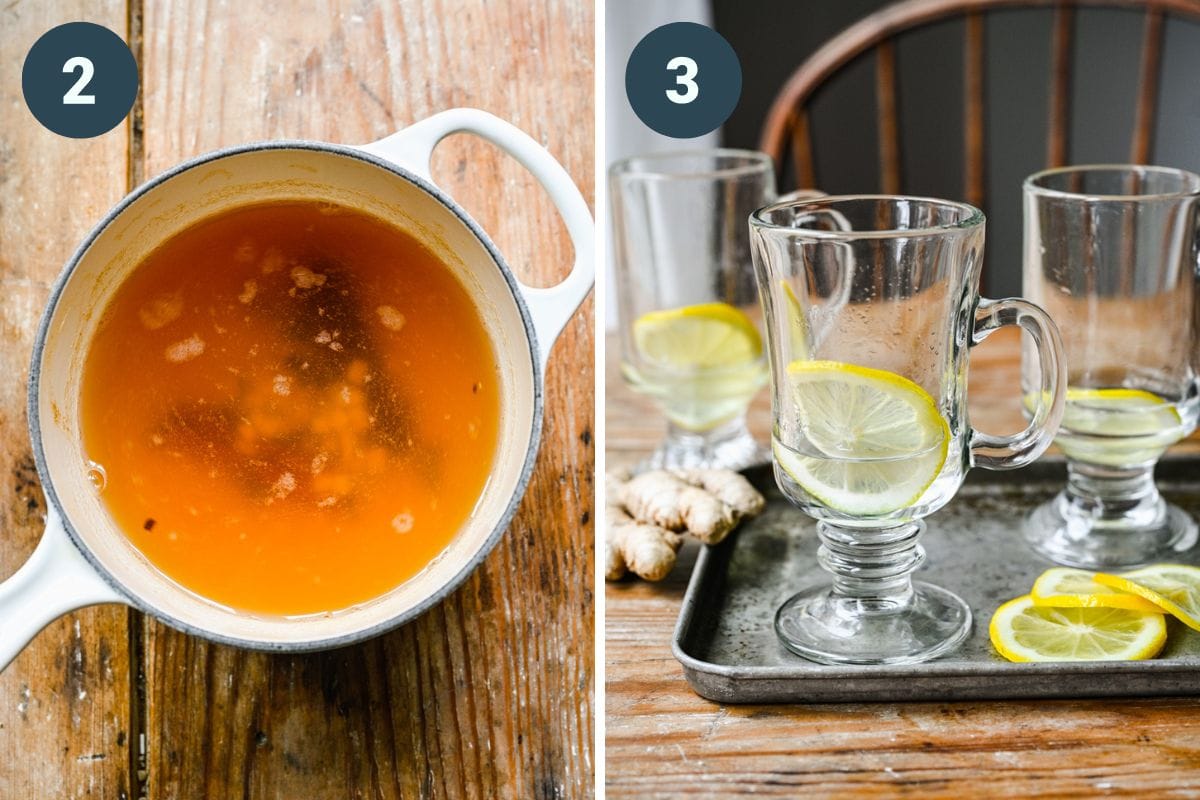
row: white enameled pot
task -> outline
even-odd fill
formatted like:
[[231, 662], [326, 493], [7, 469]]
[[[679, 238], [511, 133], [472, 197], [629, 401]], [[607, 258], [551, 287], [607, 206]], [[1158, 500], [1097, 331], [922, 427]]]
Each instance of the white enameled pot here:
[[[542, 425], [543, 370], [552, 344], [594, 283], [593, 221], [578, 188], [547, 151], [514, 126], [479, 110], [457, 109], [440, 113], [370, 145], [355, 147], [313, 142], [271, 142], [224, 149], [186, 162], [140, 187], [109, 213], [72, 257], [55, 285], [35, 341], [29, 391], [29, 424], [36, 462], [48, 502], [46, 530], [32, 557], [0, 587], [0, 669], [4, 666], [51, 620], [76, 608], [103, 603], [130, 604], [176, 628], [218, 642], [263, 650], [300, 651], [342, 646], [380, 633], [415, 617], [447, 595], [483, 560], [510, 522], [533, 469]], [[299, 198], [345, 204], [390, 221], [423, 242], [453, 270], [474, 300], [494, 347], [502, 386], [501, 421], [494, 467], [477, 507], [446, 548], [427, 568], [386, 594], [364, 604], [331, 614], [292, 618], [255, 615], [221, 607], [180, 587], [150, 564], [119, 531], [89, 481], [81, 443], [79, 399], [84, 360], [106, 304], [128, 274], [154, 248], [197, 221], [237, 205]], [[567, 278], [553, 288], [529, 288], [518, 282], [490, 240], [464, 210], [431, 182], [429, 160], [439, 141], [456, 131], [477, 134], [509, 152], [541, 182], [564, 220], [574, 246], [574, 265]]]

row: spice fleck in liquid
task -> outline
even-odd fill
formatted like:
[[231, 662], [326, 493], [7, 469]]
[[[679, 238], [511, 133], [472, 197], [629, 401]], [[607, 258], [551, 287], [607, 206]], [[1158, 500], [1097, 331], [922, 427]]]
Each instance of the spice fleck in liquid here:
[[242, 207], [196, 224], [153, 251], [121, 285], [105, 312], [87, 358], [81, 397], [86, 465], [104, 475], [100, 494], [118, 525], [149, 560], [182, 586], [223, 605], [260, 613], [295, 615], [338, 610], [383, 594], [424, 568], [449, 542], [475, 506], [490, 472], [498, 435], [499, 383], [493, 351], [473, 302], [446, 266], [410, 236], [373, 217], [339, 206], [293, 203]]

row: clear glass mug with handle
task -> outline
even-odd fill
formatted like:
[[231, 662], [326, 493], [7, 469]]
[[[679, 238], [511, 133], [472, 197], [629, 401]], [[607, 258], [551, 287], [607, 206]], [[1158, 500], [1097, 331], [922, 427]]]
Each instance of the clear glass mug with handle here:
[[[978, 293], [985, 225], [984, 214], [972, 206], [943, 200], [893, 196], [834, 196], [806, 201], [777, 203], [754, 212], [750, 221], [753, 255], [767, 334], [773, 397], [773, 451], [776, 480], [788, 499], [817, 521], [820, 563], [832, 576], [832, 584], [808, 588], [788, 599], [776, 612], [775, 629], [785, 647], [812, 660], [834, 664], [889, 664], [921, 662], [951, 651], [969, 635], [972, 614], [965, 602], [946, 589], [910, 580], [925, 555], [918, 542], [926, 518], [953, 498], [970, 466], [1009, 470], [1032, 462], [1049, 446], [1062, 414], [1066, 381], [1062, 344], [1056, 326], [1039, 307], [1020, 299], [985, 300]], [[1007, 324], [1027, 331], [1041, 363], [1031, 422], [1021, 433], [1000, 437], [972, 429], [967, 411], [967, 372], [970, 347]]]
[[653, 399], [669, 421], [666, 439], [642, 467], [720, 467], [738, 469], [767, 460], [767, 453], [746, 428], [746, 412], [752, 399], [766, 383], [766, 368], [746, 222], [752, 211], [776, 199], [774, 167], [769, 156], [755, 151], [721, 149], [704, 151], [674, 152], [628, 158], [612, 165], [609, 174], [623, 377], [634, 390]]
[[[1194, 430], [1200, 410], [1200, 353], [1196, 293], [1200, 246], [1200, 175], [1175, 169], [1127, 164], [1059, 168], [1034, 174], [1024, 182], [1024, 295], [1043, 306], [1060, 325], [1066, 349], [1069, 381], [1066, 409], [1056, 441], [1068, 460], [1067, 488], [1029, 515], [1024, 536], [1035, 550], [1059, 564], [1098, 569], [1174, 559], [1197, 542], [1197, 524], [1186, 512], [1164, 501], [1155, 484], [1153, 470], [1165, 450]], [[1022, 379], [1027, 397], [1036, 390], [1037, 359], [1026, 352]]]

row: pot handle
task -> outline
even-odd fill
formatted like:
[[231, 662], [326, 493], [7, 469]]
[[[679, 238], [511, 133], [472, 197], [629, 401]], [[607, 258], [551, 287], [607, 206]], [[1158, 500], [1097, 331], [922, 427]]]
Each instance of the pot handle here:
[[476, 109], [460, 108], [441, 112], [380, 140], [359, 148], [397, 164], [431, 182], [430, 161], [433, 151], [441, 140], [452, 133], [467, 132], [482, 137], [504, 150], [529, 170], [547, 191], [565, 223], [573, 244], [574, 264], [571, 271], [563, 281], [553, 287], [537, 288], [520, 284], [520, 290], [530, 310], [538, 344], [540, 364], [544, 368], [555, 340], [590, 290], [594, 282], [593, 221], [584, 199], [567, 172], [547, 150], [518, 128], [486, 112]]
[[128, 603], [127, 599], [107, 583], [86, 560], [68, 536], [59, 513], [52, 505], [46, 517], [46, 526], [43, 536], [30, 558], [12, 575], [0, 584], [0, 672], [4, 669], [29, 642], [49, 623], [68, 612], [84, 607], [104, 603]]

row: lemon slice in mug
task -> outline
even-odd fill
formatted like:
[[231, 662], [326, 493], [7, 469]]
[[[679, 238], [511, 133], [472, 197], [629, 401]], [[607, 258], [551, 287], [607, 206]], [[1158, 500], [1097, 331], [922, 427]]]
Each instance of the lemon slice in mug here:
[[[1068, 388], [1060, 432], [1055, 442], [1069, 458], [1093, 464], [1118, 467], [1156, 460], [1181, 434], [1181, 418], [1174, 406], [1163, 398], [1149, 391], [1124, 388]], [[1036, 394], [1027, 393], [1024, 400], [1027, 409], [1032, 411]]]
[[1162, 609], [1151, 602], [1135, 594], [1117, 590], [1096, 582], [1095, 573], [1081, 569], [1057, 567], [1046, 570], [1038, 577], [1029, 593], [1035, 605], [1055, 607], [1121, 608], [1150, 613], [1164, 613]]
[[1179, 426], [1181, 421], [1178, 413], [1172, 405], [1157, 395], [1144, 390], [1113, 388], [1095, 389], [1069, 388], [1066, 397], [1067, 403], [1061, 425], [1073, 432], [1109, 436], [1139, 436], [1156, 435]]
[[634, 340], [640, 357], [651, 364], [677, 370], [726, 368], [755, 361], [762, 356], [762, 341], [758, 331], [748, 316], [734, 306], [724, 303], [707, 303], [673, 309], [649, 312], [637, 319], [633, 325]]
[[994, 648], [1009, 661], [1020, 662], [1118, 660], [1145, 660], [1157, 655], [1166, 641], [1166, 626], [1163, 614], [1116, 608], [1060, 608], [1035, 605], [1032, 597], [1026, 595], [1003, 604], [994, 614], [989, 625], [989, 635]]
[[786, 368], [795, 407], [807, 445], [817, 452], [800, 452], [775, 441], [774, 452], [781, 469], [810, 495], [829, 508], [855, 517], [882, 516], [914, 505], [939, 474], [947, 455], [950, 432], [931, 395], [909, 379], [891, 372], [833, 361], [795, 361]]

